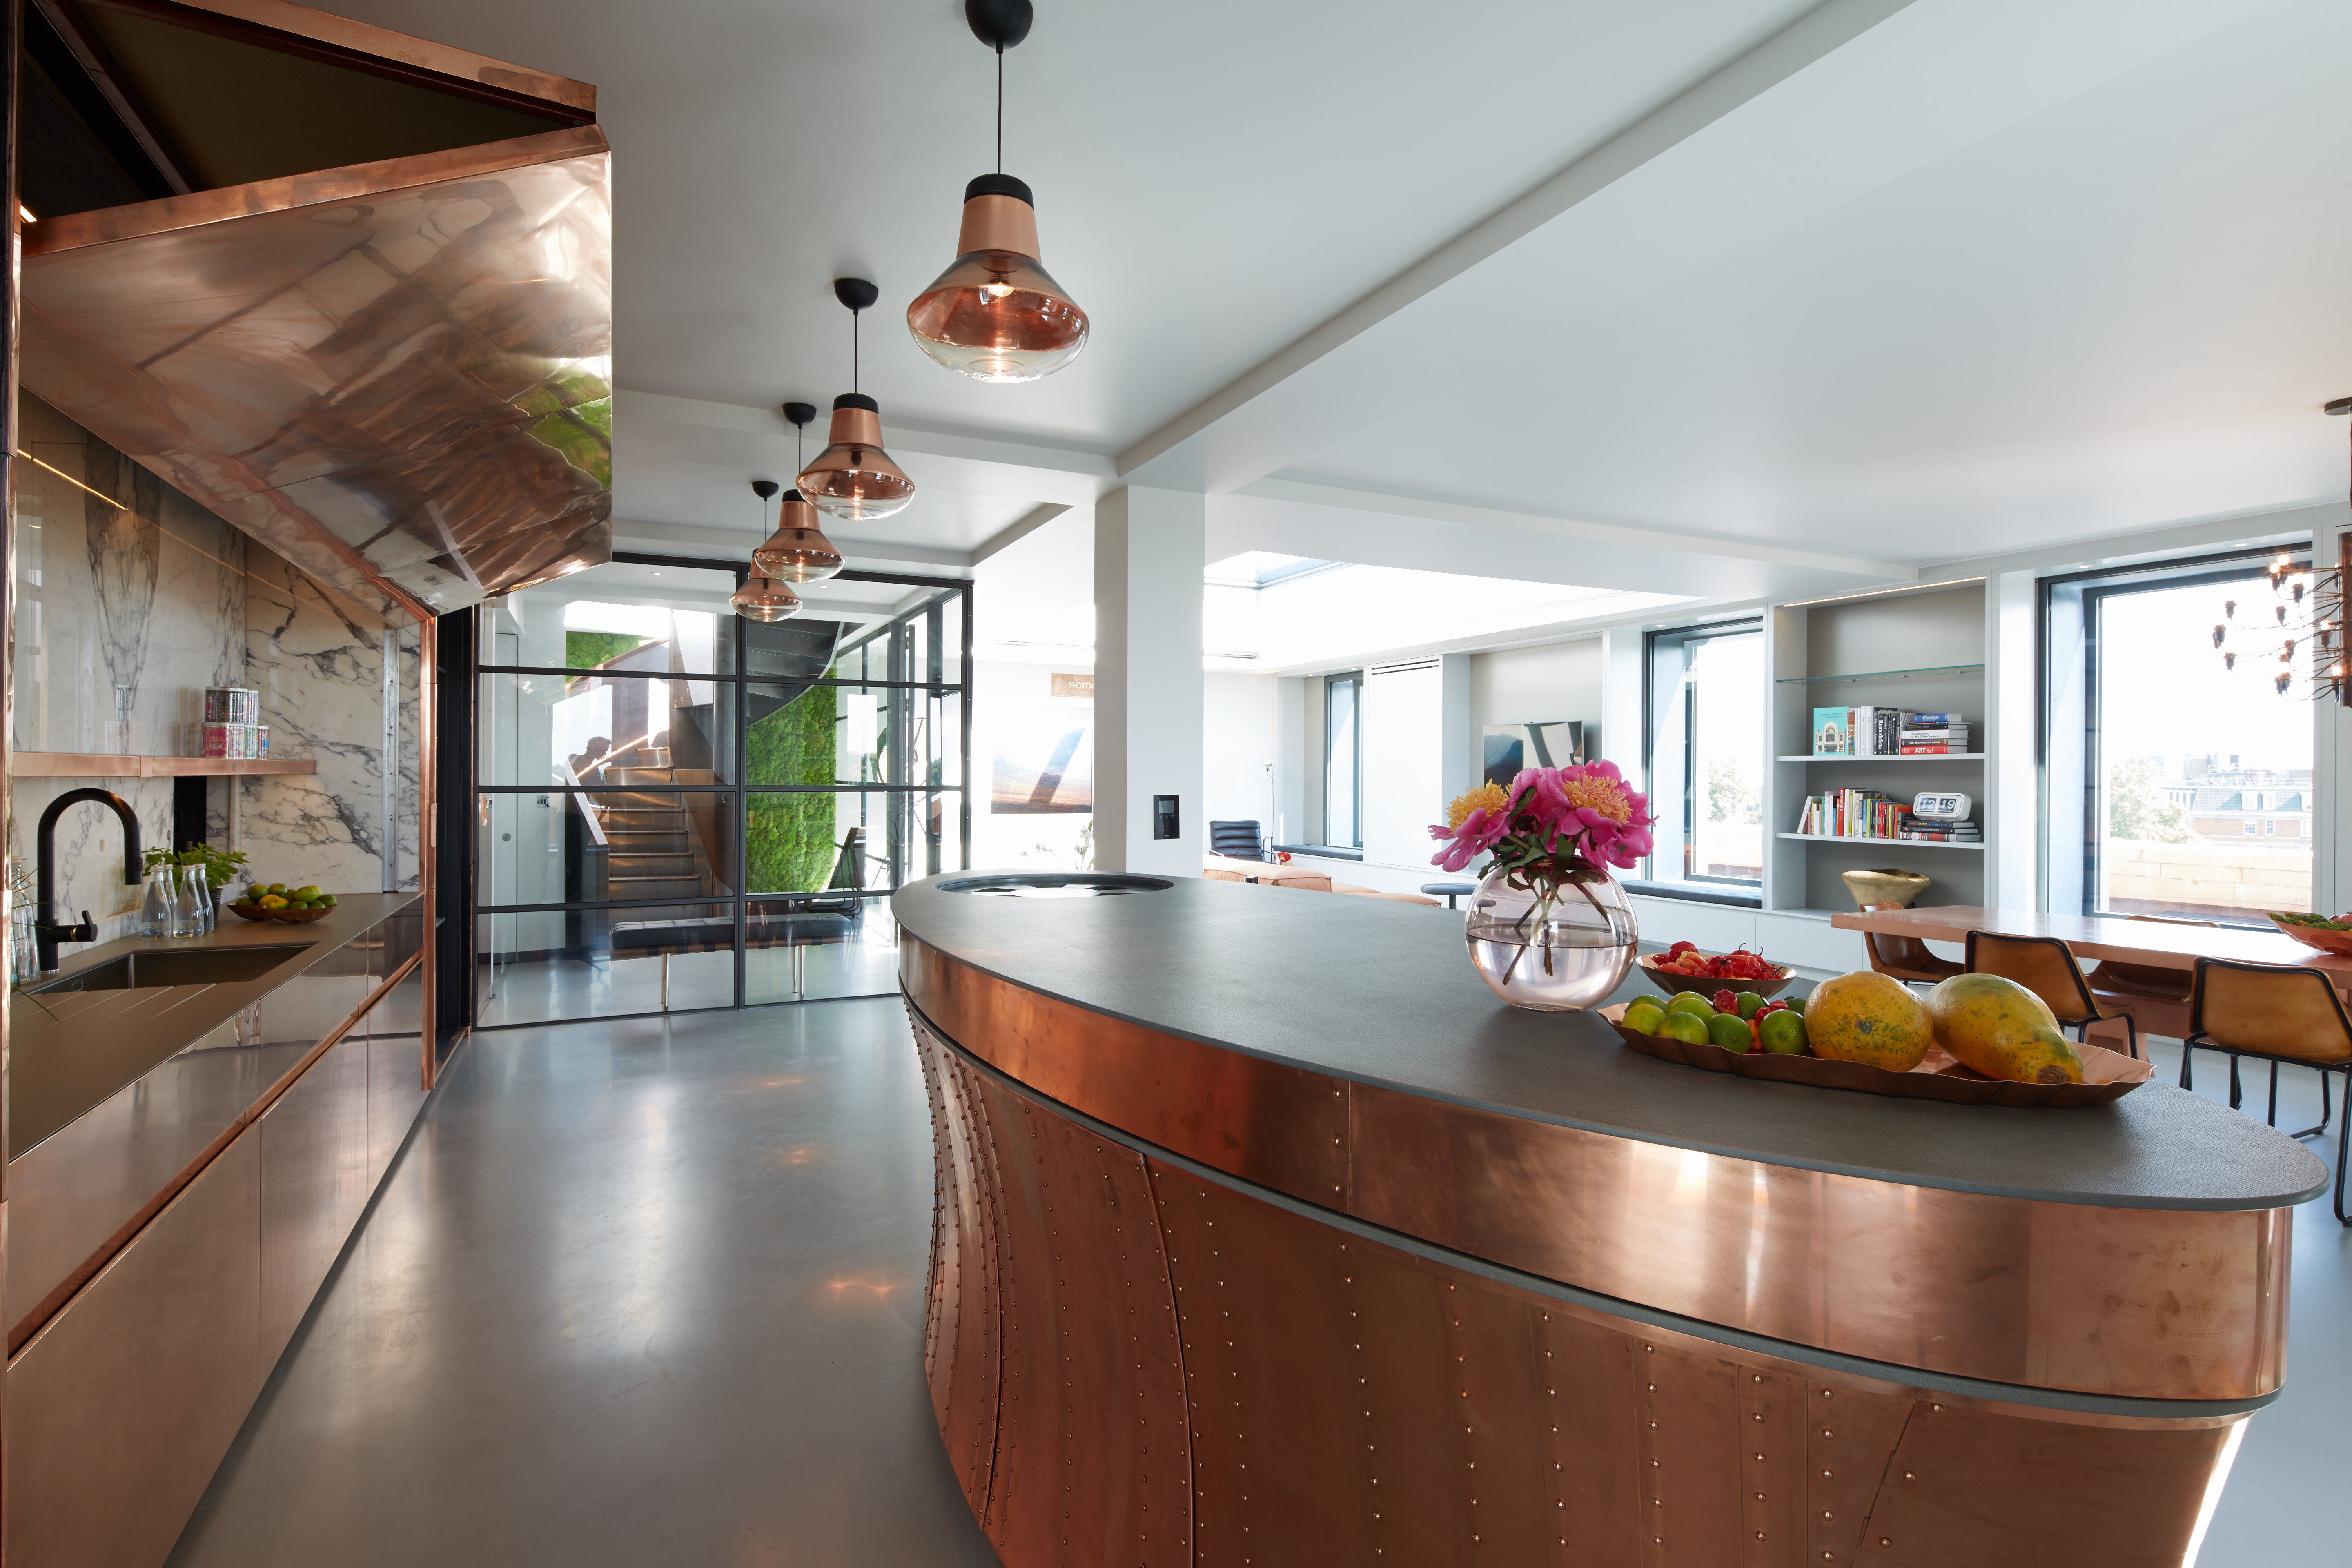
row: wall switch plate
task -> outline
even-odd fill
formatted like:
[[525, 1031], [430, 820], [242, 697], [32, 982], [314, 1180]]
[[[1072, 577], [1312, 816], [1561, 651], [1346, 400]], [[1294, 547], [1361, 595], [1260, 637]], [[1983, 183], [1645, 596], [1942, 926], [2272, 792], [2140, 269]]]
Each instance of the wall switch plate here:
[[1175, 795], [1155, 795], [1153, 798], [1153, 838], [1157, 840], [1173, 840], [1180, 838], [1179, 797]]

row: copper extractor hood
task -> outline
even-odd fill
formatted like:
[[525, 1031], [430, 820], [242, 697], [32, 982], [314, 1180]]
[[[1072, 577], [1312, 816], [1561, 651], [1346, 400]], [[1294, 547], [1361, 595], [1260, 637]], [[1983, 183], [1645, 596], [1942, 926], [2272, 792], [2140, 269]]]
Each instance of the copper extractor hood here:
[[[218, 0], [210, 10], [152, 0], [37, 0], [40, 10], [154, 158], [142, 169], [185, 194], [56, 216], [40, 213], [24, 228], [22, 384], [320, 581], [369, 602], [438, 613], [609, 559], [611, 459], [609, 155], [588, 87], [270, 0]], [[243, 124], [210, 136], [204, 96], [236, 69], [285, 93], [352, 90], [358, 121], [289, 150]], [[335, 152], [387, 147], [427, 150], [219, 185], [206, 181]], [[485, 127], [530, 132], [458, 147], [434, 143]], [[240, 50], [225, 68], [210, 50]]]

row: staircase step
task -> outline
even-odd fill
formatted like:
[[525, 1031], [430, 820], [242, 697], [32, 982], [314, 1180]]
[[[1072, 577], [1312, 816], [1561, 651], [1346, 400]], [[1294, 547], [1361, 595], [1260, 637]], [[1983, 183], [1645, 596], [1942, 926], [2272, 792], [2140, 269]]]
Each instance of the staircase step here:
[[625, 851], [616, 848], [609, 858], [610, 875], [616, 876], [691, 877], [698, 874], [691, 852], [677, 851], [667, 852]]
[[624, 785], [669, 785], [675, 783], [671, 769], [665, 767], [608, 766], [604, 774], [606, 784]]
[[645, 901], [708, 897], [708, 890], [698, 877], [631, 877], [615, 874], [609, 878], [610, 897], [615, 900]]

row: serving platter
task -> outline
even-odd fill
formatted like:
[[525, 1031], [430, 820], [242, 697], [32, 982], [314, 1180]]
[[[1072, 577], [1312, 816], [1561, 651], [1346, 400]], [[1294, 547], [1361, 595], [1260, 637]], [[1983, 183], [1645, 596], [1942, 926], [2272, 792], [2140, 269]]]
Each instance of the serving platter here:
[[1989, 1079], [1962, 1065], [1939, 1046], [1933, 1046], [1918, 1067], [1901, 1074], [1868, 1065], [1793, 1054], [1732, 1051], [1721, 1047], [1643, 1035], [1622, 1025], [1626, 1005], [1621, 1004], [1600, 1012], [1631, 1048], [1661, 1060], [1706, 1070], [1774, 1081], [1896, 1097], [1927, 1099], [1955, 1103], [2059, 1109], [2107, 1104], [2153, 1079], [2153, 1064], [2092, 1044], [2075, 1046], [2085, 1068], [2084, 1083], [2042, 1085]]

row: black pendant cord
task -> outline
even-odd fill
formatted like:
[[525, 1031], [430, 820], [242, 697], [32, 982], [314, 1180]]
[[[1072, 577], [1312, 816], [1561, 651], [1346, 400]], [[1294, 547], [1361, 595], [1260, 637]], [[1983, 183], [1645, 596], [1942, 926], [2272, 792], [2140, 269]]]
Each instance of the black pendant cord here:
[[995, 46], [998, 63], [996, 145], [996, 174], [1003, 174], [1003, 45], [1000, 42]]

